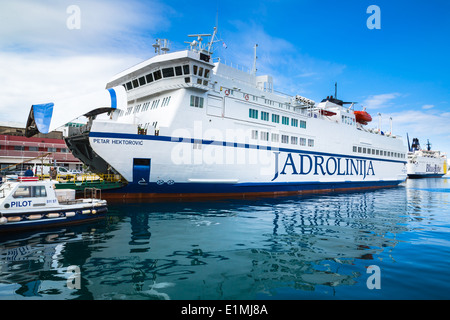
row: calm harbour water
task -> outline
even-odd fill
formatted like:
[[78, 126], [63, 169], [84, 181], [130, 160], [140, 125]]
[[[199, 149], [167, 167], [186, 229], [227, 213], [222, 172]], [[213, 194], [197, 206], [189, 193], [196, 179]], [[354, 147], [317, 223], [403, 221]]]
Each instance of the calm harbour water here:
[[[450, 299], [450, 178], [410, 180], [400, 187], [360, 192], [332, 193], [263, 199], [131, 204], [110, 204], [107, 219], [98, 223], [31, 233], [24, 233], [0, 238], [0, 300], [64, 300], [69, 299], [102, 300], [112, 299], [141, 300], [167, 299], [176, 300], [205, 300], [378, 299]], [[380, 288], [368, 289], [374, 275]], [[369, 266], [377, 266], [380, 272], [371, 274]]]

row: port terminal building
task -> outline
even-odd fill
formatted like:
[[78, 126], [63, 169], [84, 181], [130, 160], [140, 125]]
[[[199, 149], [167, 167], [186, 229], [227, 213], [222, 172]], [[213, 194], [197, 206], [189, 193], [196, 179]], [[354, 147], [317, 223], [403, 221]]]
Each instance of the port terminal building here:
[[0, 174], [5, 174], [12, 171], [17, 172], [24, 171], [28, 166], [43, 165], [49, 165], [60, 166], [70, 170], [74, 169], [82, 172], [82, 162], [78, 159], [74, 157], [65, 143], [64, 137], [71, 128], [81, 126], [78, 124], [70, 123], [65, 126], [47, 134], [38, 134], [31, 138], [25, 137], [25, 125], [17, 122], [0, 122]]

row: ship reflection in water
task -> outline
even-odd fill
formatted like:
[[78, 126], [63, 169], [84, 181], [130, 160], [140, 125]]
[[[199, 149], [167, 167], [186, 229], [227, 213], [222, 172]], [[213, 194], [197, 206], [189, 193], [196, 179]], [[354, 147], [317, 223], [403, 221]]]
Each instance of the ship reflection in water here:
[[[406, 186], [365, 192], [340, 193], [266, 199], [232, 200], [192, 202], [112, 204], [106, 220], [93, 224], [26, 234], [0, 239], [0, 299], [175, 299], [349, 299], [448, 298], [448, 272], [444, 262], [450, 257], [448, 246], [441, 246], [448, 233], [441, 225], [448, 213], [447, 205], [449, 193], [445, 192], [446, 179], [432, 179], [425, 181], [408, 181]], [[368, 269], [371, 265], [379, 266], [381, 273], [381, 289], [367, 289]], [[73, 273], [71, 267], [79, 267], [79, 273]], [[434, 234], [435, 239], [424, 239], [425, 234], [429, 237]], [[423, 277], [419, 272], [427, 272], [427, 280]]]

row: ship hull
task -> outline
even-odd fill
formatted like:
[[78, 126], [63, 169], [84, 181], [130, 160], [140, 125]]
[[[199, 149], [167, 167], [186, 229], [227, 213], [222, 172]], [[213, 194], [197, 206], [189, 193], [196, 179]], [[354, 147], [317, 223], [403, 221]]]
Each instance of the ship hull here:
[[[148, 199], [246, 197], [289, 195], [307, 193], [392, 187], [397, 186], [406, 179], [406, 162], [400, 158], [396, 160], [357, 154], [347, 154], [337, 153], [320, 151], [283, 145], [274, 146], [255, 143], [240, 143], [215, 140], [196, 139], [167, 136], [157, 136], [93, 131], [89, 135], [89, 141], [96, 154], [104, 159], [128, 181], [127, 185], [118, 189], [103, 191], [102, 195], [106, 200], [123, 199]], [[196, 149], [195, 144], [201, 144], [201, 149]]]
[[408, 178], [411, 179], [415, 179], [432, 178], [440, 178], [444, 176], [444, 173], [440, 174], [435, 174], [431, 173], [429, 174], [408, 174]]
[[171, 188], [158, 186], [155, 182], [144, 189], [134, 185], [129, 185], [120, 189], [110, 190], [103, 192], [103, 198], [108, 201], [121, 200], [142, 200], [177, 199], [195, 199], [244, 198], [266, 197], [281, 196], [286, 196], [313, 193], [334, 192], [360, 190], [395, 187], [405, 181], [403, 180], [383, 181], [357, 182], [336, 182], [332, 183], [316, 182], [291, 183], [283, 185], [270, 184], [264, 185], [255, 185], [251, 186], [247, 184], [237, 185], [232, 186], [224, 184], [195, 184], [191, 183], [179, 184], [175, 187]]

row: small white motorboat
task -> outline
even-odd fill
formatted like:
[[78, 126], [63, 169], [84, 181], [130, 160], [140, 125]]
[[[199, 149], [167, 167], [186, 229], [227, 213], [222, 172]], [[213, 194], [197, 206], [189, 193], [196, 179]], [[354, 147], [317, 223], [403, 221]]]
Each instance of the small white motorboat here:
[[77, 199], [75, 197], [75, 190], [67, 189], [55, 189], [55, 182], [49, 181], [7, 181], [0, 186], [0, 233], [27, 229], [46, 228], [56, 226], [79, 223], [96, 220], [104, 218], [107, 211], [107, 201], [95, 198], [97, 197]]

